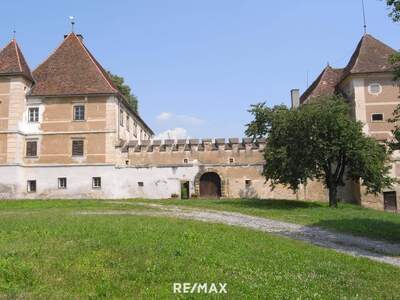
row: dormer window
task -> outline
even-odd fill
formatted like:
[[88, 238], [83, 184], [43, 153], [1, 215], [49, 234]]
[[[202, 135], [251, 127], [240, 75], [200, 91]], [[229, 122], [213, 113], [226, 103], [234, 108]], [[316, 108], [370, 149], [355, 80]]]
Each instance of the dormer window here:
[[376, 95], [380, 94], [382, 91], [382, 86], [378, 83], [372, 83], [368, 86], [368, 90], [369, 94]]
[[28, 122], [32, 123], [35, 122], [39, 122], [39, 108], [37, 107], [30, 107], [28, 110]]

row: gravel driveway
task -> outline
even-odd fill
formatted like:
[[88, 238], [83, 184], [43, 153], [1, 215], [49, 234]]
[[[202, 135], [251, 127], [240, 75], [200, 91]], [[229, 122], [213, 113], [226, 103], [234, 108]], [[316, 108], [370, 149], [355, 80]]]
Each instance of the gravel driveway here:
[[347, 234], [330, 231], [316, 227], [312, 227], [279, 221], [237, 213], [175, 206], [144, 203], [139, 203], [116, 201], [109, 202], [109, 203], [138, 205], [145, 207], [152, 208], [152, 210], [138, 211], [133, 210], [129, 211], [114, 210], [102, 211], [82, 211], [76, 213], [83, 215], [127, 215], [154, 216], [173, 217], [177, 218], [195, 220], [212, 223], [218, 223], [248, 228], [308, 242], [315, 245], [336, 250], [336, 251], [354, 256], [365, 257], [377, 261], [400, 267], [400, 244], [395, 244]]

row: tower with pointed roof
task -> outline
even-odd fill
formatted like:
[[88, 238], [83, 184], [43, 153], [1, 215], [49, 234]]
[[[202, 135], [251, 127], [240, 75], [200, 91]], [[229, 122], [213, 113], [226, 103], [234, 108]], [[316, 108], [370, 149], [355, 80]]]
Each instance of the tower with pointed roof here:
[[[364, 34], [345, 67], [334, 69], [328, 65], [300, 98], [300, 103], [305, 104], [314, 98], [320, 96], [336, 94], [341, 94], [348, 100], [353, 109], [353, 117], [364, 124], [363, 129], [364, 133], [373, 137], [379, 141], [385, 141], [392, 138], [391, 130], [393, 129], [393, 124], [387, 121], [391, 118], [396, 106], [400, 104], [399, 83], [394, 81], [392, 66], [389, 61], [390, 56], [397, 51], [369, 34]], [[389, 193], [396, 193], [396, 206], [400, 208], [400, 188], [396, 186], [377, 197], [366, 195], [361, 190], [352, 197], [366, 206], [382, 209], [385, 207], [385, 195]], [[393, 168], [392, 173], [396, 178], [400, 178], [400, 165], [397, 161], [398, 159], [396, 152], [393, 161]]]
[[113, 83], [108, 74], [83, 43], [83, 37], [71, 31], [51, 55], [33, 71], [34, 85], [27, 95], [27, 114], [29, 118], [29, 111], [37, 110], [39, 115], [37, 124], [28, 124], [32, 136], [37, 135], [40, 146], [37, 151], [41, 153], [34, 159], [28, 158], [24, 160], [27, 164], [48, 163], [74, 163], [114, 163], [117, 158], [116, 146], [134, 139], [147, 140], [153, 135], [152, 131], [132, 107]]
[[19, 125], [25, 111], [25, 96], [33, 84], [34, 81], [29, 67], [16, 40], [12, 39], [0, 52], [0, 102], [1, 106], [0, 113], [0, 144], [2, 148], [0, 152], [0, 162], [5, 163], [17, 163], [21, 162], [23, 144], [24, 142], [22, 137], [19, 133]]

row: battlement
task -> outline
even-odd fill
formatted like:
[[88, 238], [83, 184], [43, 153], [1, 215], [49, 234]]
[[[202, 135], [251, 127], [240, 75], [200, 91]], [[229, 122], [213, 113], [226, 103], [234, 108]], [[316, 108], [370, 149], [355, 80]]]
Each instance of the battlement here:
[[253, 140], [252, 138], [229, 138], [226, 142], [226, 138], [219, 138], [213, 139], [207, 138], [205, 139], [179, 139], [175, 140], [171, 139], [161, 140], [144, 140], [140, 141], [136, 140], [127, 142], [123, 145], [120, 145], [122, 154], [123, 153], [164, 152], [183, 152], [187, 151], [196, 152], [221, 151], [230, 150], [234, 152], [256, 150], [264, 150], [266, 143], [266, 139], [262, 138]]

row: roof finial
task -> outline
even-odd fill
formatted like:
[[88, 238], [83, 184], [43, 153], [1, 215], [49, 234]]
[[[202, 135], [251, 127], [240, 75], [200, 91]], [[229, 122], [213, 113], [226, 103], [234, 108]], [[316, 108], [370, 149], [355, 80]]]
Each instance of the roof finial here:
[[13, 40], [17, 39], [16, 38], [16, 31], [14, 28], [13, 33]]
[[362, 0], [362, 7], [363, 17], [363, 21], [364, 35], [368, 34], [367, 33], [366, 17], [365, 12], [365, 7], [364, 0]]
[[69, 16], [69, 18], [71, 25], [71, 32], [73, 33], [74, 32], [75, 18], [74, 16]]

